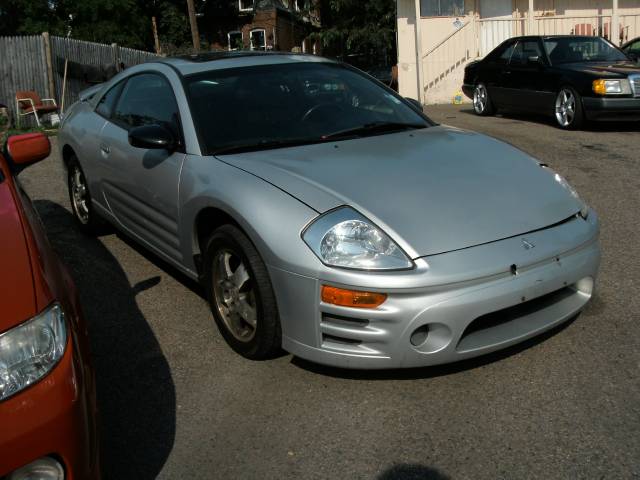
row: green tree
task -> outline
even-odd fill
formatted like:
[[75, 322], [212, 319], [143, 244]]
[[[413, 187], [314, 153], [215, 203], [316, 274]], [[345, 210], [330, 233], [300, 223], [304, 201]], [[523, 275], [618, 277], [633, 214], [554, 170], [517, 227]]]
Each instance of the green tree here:
[[146, 15], [143, 2], [136, 0], [67, 0], [58, 4], [58, 12], [64, 15], [71, 15], [71, 34], [73, 38], [103, 43], [117, 43], [121, 45], [134, 48], [147, 49], [153, 45], [150, 17]]
[[63, 17], [58, 10], [58, 3], [47, 0], [2, 0], [0, 3], [0, 35], [4, 36], [11, 35], [18, 35], [37, 34], [48, 31], [54, 34], [62, 35], [65, 31], [65, 22]]
[[320, 31], [311, 35], [321, 41], [325, 54], [343, 57], [347, 55], [365, 55], [386, 58], [377, 58], [377, 62], [383, 61], [395, 63], [396, 51], [396, 7], [395, 0], [369, 0], [365, 2], [358, 0], [320, 0], [320, 11], [322, 26]]

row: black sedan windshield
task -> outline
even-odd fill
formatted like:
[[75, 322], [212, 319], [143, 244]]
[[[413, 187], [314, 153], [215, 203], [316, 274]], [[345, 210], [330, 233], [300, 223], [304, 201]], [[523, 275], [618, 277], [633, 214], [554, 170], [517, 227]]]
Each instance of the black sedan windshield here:
[[571, 63], [580, 62], [606, 62], [621, 61], [628, 60], [624, 54], [602, 38], [598, 37], [555, 37], [545, 39], [544, 44], [549, 58], [553, 64]]
[[314, 62], [296, 62], [210, 71], [187, 77], [187, 87], [193, 119], [204, 149], [210, 154], [310, 143], [386, 133], [430, 126], [428, 121], [399, 97], [358, 72], [338, 64]]

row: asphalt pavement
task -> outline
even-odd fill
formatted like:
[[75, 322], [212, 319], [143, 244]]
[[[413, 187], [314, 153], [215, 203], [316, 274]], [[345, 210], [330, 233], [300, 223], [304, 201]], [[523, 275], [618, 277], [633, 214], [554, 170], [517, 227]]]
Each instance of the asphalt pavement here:
[[484, 118], [474, 117], [468, 105], [427, 107], [427, 114], [439, 122], [487, 133], [522, 148], [562, 173], [601, 217], [603, 260], [595, 298], [576, 320], [537, 339], [498, 354], [444, 367], [378, 372], [347, 371], [318, 366], [289, 356], [256, 363], [234, 354], [218, 333], [199, 286], [121, 235], [110, 233], [96, 239], [83, 236], [73, 224], [62, 168], [57, 153], [19, 175], [43, 219], [53, 245], [72, 270], [88, 319], [96, 368], [105, 478], [110, 479], [404, 479], [617, 479], [640, 478], [640, 142], [639, 125], [607, 124], [579, 132], [563, 132], [543, 117], [512, 116]]

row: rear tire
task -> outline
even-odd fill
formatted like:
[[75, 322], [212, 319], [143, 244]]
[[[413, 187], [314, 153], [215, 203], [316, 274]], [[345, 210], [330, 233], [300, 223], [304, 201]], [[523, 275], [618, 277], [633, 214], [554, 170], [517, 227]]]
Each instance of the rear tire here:
[[281, 352], [281, 329], [275, 297], [270, 279], [265, 265], [250, 239], [236, 226], [228, 224], [217, 228], [208, 240], [204, 258], [204, 282], [210, 307], [217, 325], [223, 337], [233, 350], [248, 359], [257, 360], [272, 358]]
[[579, 94], [572, 88], [568, 86], [563, 86], [556, 96], [554, 116], [559, 127], [563, 129], [570, 130], [580, 129], [584, 123], [584, 113], [582, 105], [582, 100]]
[[68, 162], [67, 171], [67, 180], [70, 203], [73, 215], [81, 231], [88, 235], [95, 236], [105, 231], [107, 227], [107, 223], [104, 219], [97, 215], [93, 207], [87, 180], [76, 156], [74, 154]]
[[479, 82], [474, 89], [473, 100], [473, 104], [475, 113], [480, 116], [489, 116], [494, 114], [496, 110], [485, 84]]

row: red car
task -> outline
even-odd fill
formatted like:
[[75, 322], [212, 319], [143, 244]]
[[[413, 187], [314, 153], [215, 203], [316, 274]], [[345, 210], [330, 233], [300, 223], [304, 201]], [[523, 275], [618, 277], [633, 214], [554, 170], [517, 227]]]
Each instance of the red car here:
[[8, 138], [4, 156], [0, 154], [0, 264], [2, 268], [0, 279], [0, 304], [3, 310], [0, 316], [0, 477], [4, 480], [31, 479], [50, 480], [67, 479], [99, 479], [95, 384], [93, 368], [89, 359], [87, 328], [78, 301], [76, 290], [69, 274], [48, 243], [44, 230], [32, 204], [14, 177], [21, 169], [48, 156], [50, 149], [49, 139], [41, 134], [27, 134]]

